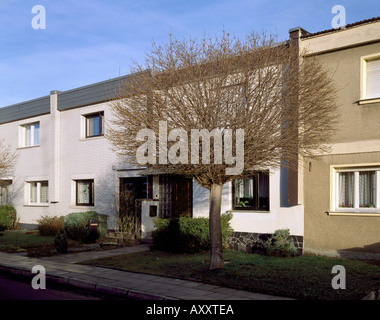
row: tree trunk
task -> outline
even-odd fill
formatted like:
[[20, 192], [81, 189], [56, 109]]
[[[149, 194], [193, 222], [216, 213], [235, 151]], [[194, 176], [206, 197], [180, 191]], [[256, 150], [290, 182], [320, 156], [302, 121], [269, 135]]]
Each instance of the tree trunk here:
[[210, 202], [209, 221], [210, 241], [211, 245], [210, 264], [209, 269], [211, 270], [224, 268], [223, 247], [222, 243], [221, 224], [221, 205], [222, 191], [223, 185], [213, 184], [210, 191]]

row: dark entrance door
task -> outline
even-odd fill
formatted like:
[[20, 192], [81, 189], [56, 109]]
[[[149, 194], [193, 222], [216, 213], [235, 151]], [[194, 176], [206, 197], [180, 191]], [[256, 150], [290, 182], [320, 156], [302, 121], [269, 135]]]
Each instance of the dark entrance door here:
[[185, 216], [192, 217], [192, 179], [178, 176], [166, 175], [160, 175], [160, 217], [178, 217]]
[[119, 210], [119, 227], [120, 231], [127, 232], [139, 236], [141, 229], [141, 212], [140, 208], [135, 207], [138, 205], [137, 199], [147, 199], [148, 195], [148, 177], [133, 177], [131, 178], [120, 178], [120, 194], [119, 199], [120, 203]]

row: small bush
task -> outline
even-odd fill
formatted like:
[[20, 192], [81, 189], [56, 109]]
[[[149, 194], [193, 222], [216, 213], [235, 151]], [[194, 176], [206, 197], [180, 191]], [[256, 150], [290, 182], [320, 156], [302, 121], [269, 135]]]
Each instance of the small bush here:
[[68, 249], [68, 242], [66, 236], [66, 235], [63, 230], [59, 230], [57, 234], [54, 241], [55, 249], [56, 247], [57, 252], [62, 253], [67, 253]]
[[280, 257], [286, 257], [295, 256], [297, 252], [294, 242], [290, 235], [289, 229], [279, 229], [281, 230], [276, 230], [274, 235], [271, 239], [267, 240], [264, 244], [265, 250], [266, 248], [267, 255], [271, 256]]
[[[201, 218], [180, 217], [182, 218], [166, 219], [157, 219], [155, 223], [156, 230], [152, 232], [153, 244], [153, 249], [169, 252], [178, 253], [194, 253], [209, 250], [210, 246], [209, 219], [200, 217]], [[232, 217], [232, 214], [224, 214], [221, 216], [222, 234], [222, 241], [225, 246], [227, 246], [227, 241], [232, 232], [229, 223]]]
[[5, 230], [11, 230], [16, 228], [17, 226], [17, 220], [16, 211], [12, 204], [8, 204], [4, 205], [0, 205], [0, 230], [4, 231]]
[[266, 243], [269, 239], [270, 242], [271, 238], [272, 240], [273, 234], [265, 233], [267, 234], [261, 234], [259, 235], [257, 240], [253, 243], [252, 249], [252, 253], [258, 254], [265, 255], [267, 254]]
[[56, 216], [52, 217], [44, 216], [42, 218], [38, 220], [38, 225], [37, 229], [39, 230], [40, 235], [45, 236], [54, 236], [60, 231], [64, 229], [64, 217], [60, 217]]
[[88, 223], [89, 219], [98, 219], [98, 213], [94, 211], [89, 211], [85, 212], [80, 212], [72, 213], [66, 216], [64, 220], [64, 230], [68, 239], [76, 240], [85, 243], [92, 243], [96, 241], [99, 236], [99, 232], [90, 232], [88, 227]]
[[46, 257], [54, 255], [54, 249], [52, 245], [44, 244], [43, 245], [32, 247], [27, 248], [27, 256], [30, 257], [37, 258]]

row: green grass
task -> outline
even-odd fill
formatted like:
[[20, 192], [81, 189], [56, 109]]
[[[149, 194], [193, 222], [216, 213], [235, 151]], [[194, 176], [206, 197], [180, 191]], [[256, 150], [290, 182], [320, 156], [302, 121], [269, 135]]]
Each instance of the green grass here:
[[[149, 251], [89, 261], [82, 263], [89, 265], [174, 277], [192, 280], [250, 291], [300, 299], [343, 300], [353, 300], [361, 299], [371, 291], [380, 289], [380, 269], [379, 265], [364, 261], [316, 256], [302, 256], [291, 258], [278, 258], [227, 250], [224, 255], [226, 262], [225, 269], [212, 271], [208, 270], [209, 258], [209, 253], [199, 254], [172, 254], [156, 251]], [[334, 290], [330, 284], [335, 274], [330, 273], [334, 265], [341, 265], [345, 267], [346, 273], [346, 289]]]
[[29, 249], [36, 248], [44, 246], [54, 246], [54, 237], [42, 236], [37, 233], [31, 232], [31, 233], [23, 231], [3, 231], [0, 237], [0, 251], [11, 253], [20, 252], [24, 252]]

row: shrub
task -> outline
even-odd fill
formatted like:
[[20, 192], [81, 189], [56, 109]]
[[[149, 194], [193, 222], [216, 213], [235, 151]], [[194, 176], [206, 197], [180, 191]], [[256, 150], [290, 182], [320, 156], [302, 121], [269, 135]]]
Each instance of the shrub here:
[[11, 230], [16, 228], [17, 224], [16, 210], [15, 209], [12, 204], [8, 204], [4, 205], [0, 205], [0, 230]]
[[64, 229], [64, 217], [60, 217], [56, 216], [52, 217], [44, 216], [42, 218], [38, 220], [38, 225], [37, 229], [39, 230], [40, 235], [45, 236], [54, 236], [60, 231]]
[[[153, 249], [176, 253], [194, 253], [210, 249], [209, 218], [201, 218], [179, 217], [181, 218], [165, 219], [156, 219], [155, 224], [156, 230], [152, 232], [153, 244]], [[232, 214], [223, 214], [221, 218], [222, 232], [222, 240], [225, 247], [227, 245], [227, 241], [232, 231], [229, 224], [232, 217]]]
[[27, 250], [27, 256], [30, 257], [37, 258], [46, 257], [54, 255], [54, 249], [52, 245], [44, 244], [43, 244], [39, 246], [28, 247]]
[[271, 256], [282, 257], [286, 257], [295, 256], [297, 252], [294, 242], [290, 235], [289, 229], [279, 229], [281, 230], [276, 230], [274, 235], [271, 239], [267, 240], [264, 244], [267, 254]]
[[59, 230], [57, 234], [54, 241], [55, 249], [56, 247], [57, 252], [62, 253], [67, 253], [68, 249], [68, 242], [66, 236], [66, 235], [63, 230]]
[[85, 243], [91, 243], [96, 241], [99, 236], [99, 232], [90, 232], [88, 227], [88, 223], [89, 219], [98, 219], [98, 213], [94, 211], [89, 211], [85, 212], [81, 212], [71, 213], [65, 217], [64, 222], [64, 230], [68, 239], [76, 240]]

